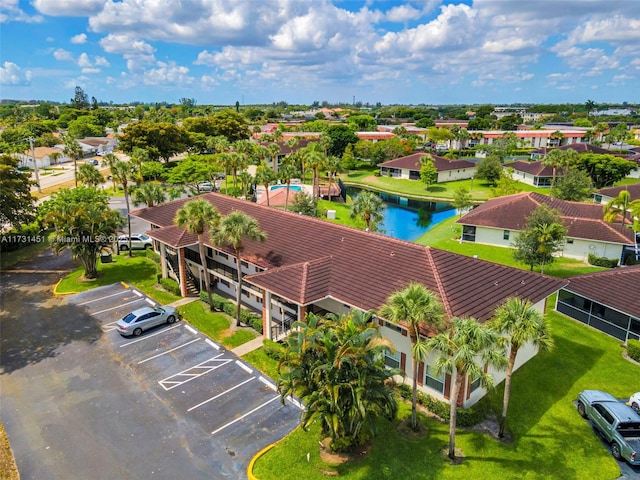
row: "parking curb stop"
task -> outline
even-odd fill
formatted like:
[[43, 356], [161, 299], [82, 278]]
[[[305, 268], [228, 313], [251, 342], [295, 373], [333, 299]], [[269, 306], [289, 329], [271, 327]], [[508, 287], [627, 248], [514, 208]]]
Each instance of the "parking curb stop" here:
[[259, 480], [253, 473], [253, 469], [255, 462], [270, 450], [277, 445], [275, 443], [267, 446], [258, 452], [252, 459], [247, 469], [247, 474], [248, 480]]

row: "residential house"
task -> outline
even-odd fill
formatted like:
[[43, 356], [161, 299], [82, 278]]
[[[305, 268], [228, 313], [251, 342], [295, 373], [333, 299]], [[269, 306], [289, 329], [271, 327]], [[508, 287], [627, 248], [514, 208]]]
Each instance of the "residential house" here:
[[535, 148], [539, 147], [571, 145], [583, 142], [586, 130], [562, 130], [562, 138], [555, 138], [554, 131], [541, 129], [541, 130], [492, 131], [470, 131], [470, 135], [476, 134], [482, 137], [475, 145], [477, 149], [481, 149], [481, 145], [490, 145], [498, 139], [503, 137], [508, 134], [514, 134], [519, 141], [524, 144]]
[[421, 161], [424, 157], [428, 157], [432, 158], [438, 174], [437, 183], [473, 178], [475, 174], [475, 163], [471, 161], [463, 159], [455, 160], [450, 160], [440, 156], [427, 153], [421, 152], [379, 163], [380, 175], [413, 180], [420, 180], [420, 169], [422, 165]]
[[[506, 170], [510, 168], [514, 169], [512, 176], [513, 179], [537, 187], [551, 187], [554, 174], [552, 167], [544, 165], [542, 160], [537, 161], [517, 161], [504, 164], [503, 168]], [[555, 173], [556, 177], [562, 175], [562, 169], [556, 168]]]
[[[28, 150], [23, 153], [16, 154], [16, 156], [19, 160], [19, 167], [34, 168], [34, 161], [33, 156], [35, 156], [36, 164], [38, 168], [44, 168], [58, 163], [62, 163], [70, 161], [70, 158], [64, 156], [61, 148], [55, 147], [34, 147], [34, 151]], [[56, 159], [54, 153], [60, 156]]]
[[593, 194], [594, 202], [600, 204], [605, 204], [618, 196], [621, 191], [625, 190], [630, 193], [631, 201], [636, 200], [640, 200], [640, 182], [635, 184], [631, 184], [613, 187], [608, 187], [600, 189]]
[[603, 220], [602, 206], [597, 204], [565, 201], [537, 193], [526, 192], [490, 199], [456, 221], [463, 226], [462, 240], [466, 241], [505, 247], [511, 247], [520, 230], [525, 227], [527, 217], [539, 206], [546, 205], [559, 211], [561, 219], [567, 230], [567, 240], [561, 253], [562, 256], [586, 261], [589, 254], [623, 261], [625, 247], [634, 248], [636, 243], [634, 230], [616, 223], [608, 223]]
[[558, 293], [555, 310], [616, 338], [626, 343], [630, 339], [640, 340], [640, 273], [640, 265], [636, 265], [572, 277], [568, 285], [564, 286]]
[[[293, 322], [305, 319], [307, 314], [344, 314], [352, 310], [377, 311], [392, 293], [405, 287], [411, 282], [419, 282], [437, 294], [442, 301], [447, 316], [473, 317], [484, 323], [492, 318], [495, 308], [512, 295], [530, 300], [540, 311], [544, 310], [547, 297], [566, 285], [566, 281], [440, 250], [308, 217], [263, 206], [215, 193], [208, 193], [198, 197], [209, 202], [223, 215], [235, 210], [242, 211], [256, 219], [266, 236], [265, 242], [243, 241], [242, 266], [245, 275], [241, 299], [244, 306], [262, 313], [264, 337], [279, 340], [289, 332]], [[148, 222], [154, 227], [148, 233], [155, 241], [160, 254], [162, 277], [172, 276], [179, 282], [182, 294], [186, 297], [188, 284], [194, 281], [201, 286], [205, 274], [209, 275], [216, 292], [235, 298], [237, 270], [230, 246], [216, 246], [205, 234], [206, 258], [202, 260], [198, 252], [197, 237], [174, 225], [175, 213], [190, 200], [181, 199], [168, 203], [135, 211], [131, 214]], [[411, 351], [406, 326], [391, 324], [380, 318], [381, 333], [394, 342], [397, 352], [386, 354], [387, 365], [403, 368], [411, 379]], [[435, 359], [432, 355], [418, 366], [420, 389], [448, 402], [452, 376], [436, 375], [432, 369]], [[486, 393], [479, 383], [466, 377], [461, 395], [456, 401], [463, 406], [471, 406]], [[517, 359], [519, 366], [535, 355], [536, 349], [528, 345]], [[493, 372], [499, 382], [504, 378], [504, 372]], [[424, 329], [421, 334], [426, 337], [435, 333]]]
[[573, 144], [563, 145], [559, 147], [539, 147], [531, 152], [531, 159], [539, 159], [543, 158], [551, 151], [555, 149], [562, 150], [573, 150], [580, 154], [584, 153], [605, 154], [620, 156], [620, 152], [616, 152], [586, 143], [577, 143]]
[[83, 153], [83, 157], [99, 154], [113, 153], [114, 150], [117, 146], [118, 142], [115, 137], [87, 137], [76, 140], [82, 149]]

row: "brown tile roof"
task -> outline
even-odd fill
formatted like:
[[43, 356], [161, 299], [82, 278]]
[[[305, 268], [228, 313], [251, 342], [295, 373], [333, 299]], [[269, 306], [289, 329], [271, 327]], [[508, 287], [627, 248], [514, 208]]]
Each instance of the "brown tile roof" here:
[[570, 202], [532, 192], [526, 192], [513, 195], [491, 199], [480, 205], [457, 221], [456, 223], [512, 230], [521, 230], [524, 226], [526, 218], [539, 206], [543, 204], [560, 211], [561, 218], [568, 232], [568, 237], [594, 240], [622, 244], [633, 244], [635, 237], [633, 231], [620, 225], [604, 222], [602, 205], [592, 203]]
[[620, 311], [640, 318], [640, 273], [640, 265], [628, 267], [616, 268], [610, 270], [571, 277], [569, 284], [565, 289], [611, 307]]
[[598, 190], [598, 194], [599, 193], [608, 197], [616, 198], [621, 191], [626, 190], [630, 193], [631, 199], [632, 201], [640, 198], [640, 183], [635, 183], [637, 184], [632, 184], [614, 187], [609, 187]]
[[383, 167], [414, 170], [420, 170], [421, 166], [421, 160], [423, 157], [430, 156], [433, 160], [437, 171], [445, 171], [466, 168], [475, 168], [475, 163], [465, 159], [452, 160], [436, 155], [422, 152], [418, 152], [407, 156], [401, 157], [378, 164], [378, 166]]
[[558, 147], [540, 147], [532, 151], [532, 153], [542, 154], [546, 154], [555, 149], [562, 150], [573, 150], [579, 153], [612, 154], [610, 155], [620, 156], [620, 152], [616, 152], [611, 150], [596, 146], [586, 143], [577, 143], [573, 144], [569, 144]]
[[[247, 281], [287, 299], [305, 304], [330, 296], [340, 302], [363, 310], [378, 309], [391, 293], [404, 287], [411, 281], [420, 282], [440, 295], [450, 315], [473, 316], [481, 320], [488, 320], [494, 308], [511, 295], [519, 295], [536, 303], [563, 286], [565, 281], [447, 252], [381, 235], [263, 206], [215, 193], [208, 193], [198, 197], [209, 201], [224, 215], [235, 209], [243, 211], [255, 218], [267, 236], [264, 242], [247, 241], [244, 245], [243, 257], [268, 271], [248, 276]], [[180, 239], [194, 241], [179, 234], [180, 229], [171, 226], [176, 212], [190, 199], [182, 199], [174, 202], [135, 211], [131, 214], [167, 229], [148, 231], [152, 237], [179, 246]]]
[[[504, 168], [512, 168], [516, 171], [523, 172], [540, 177], [553, 177], [553, 169], [551, 166], [547, 166], [543, 165], [543, 161], [516, 161], [514, 162], [504, 164]], [[561, 174], [561, 169], [556, 168], [556, 175]]]

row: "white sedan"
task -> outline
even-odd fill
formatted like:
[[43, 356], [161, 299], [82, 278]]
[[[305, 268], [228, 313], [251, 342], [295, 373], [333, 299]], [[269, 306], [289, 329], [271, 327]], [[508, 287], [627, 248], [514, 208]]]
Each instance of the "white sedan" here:
[[629, 400], [629, 404], [633, 409], [635, 411], [639, 414], [640, 414], [640, 392], [637, 392], [631, 396]]

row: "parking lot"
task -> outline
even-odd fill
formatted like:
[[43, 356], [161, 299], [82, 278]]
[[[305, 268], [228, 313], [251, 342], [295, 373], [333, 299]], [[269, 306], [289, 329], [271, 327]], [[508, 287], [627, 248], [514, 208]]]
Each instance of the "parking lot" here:
[[[281, 439], [298, 424], [301, 406], [291, 398], [283, 404], [272, 381], [183, 321], [153, 328], [136, 337], [122, 337], [115, 329], [115, 322], [128, 312], [155, 303], [126, 284], [116, 284], [67, 297], [58, 326], [65, 329], [72, 318], [81, 317], [72, 326], [74, 335], [90, 337], [91, 341], [72, 341], [59, 347], [55, 354], [32, 365], [21, 367], [20, 374], [30, 373], [20, 382], [23, 388], [35, 378], [43, 378], [23, 402], [16, 397], [5, 403], [3, 410], [13, 408], [29, 419], [3, 419], [11, 436], [22, 478], [246, 478], [246, 469], [253, 455], [267, 445]], [[12, 425], [16, 422], [33, 424], [28, 428]], [[20, 434], [11, 435], [16, 427]], [[32, 456], [40, 450], [41, 456]]]

